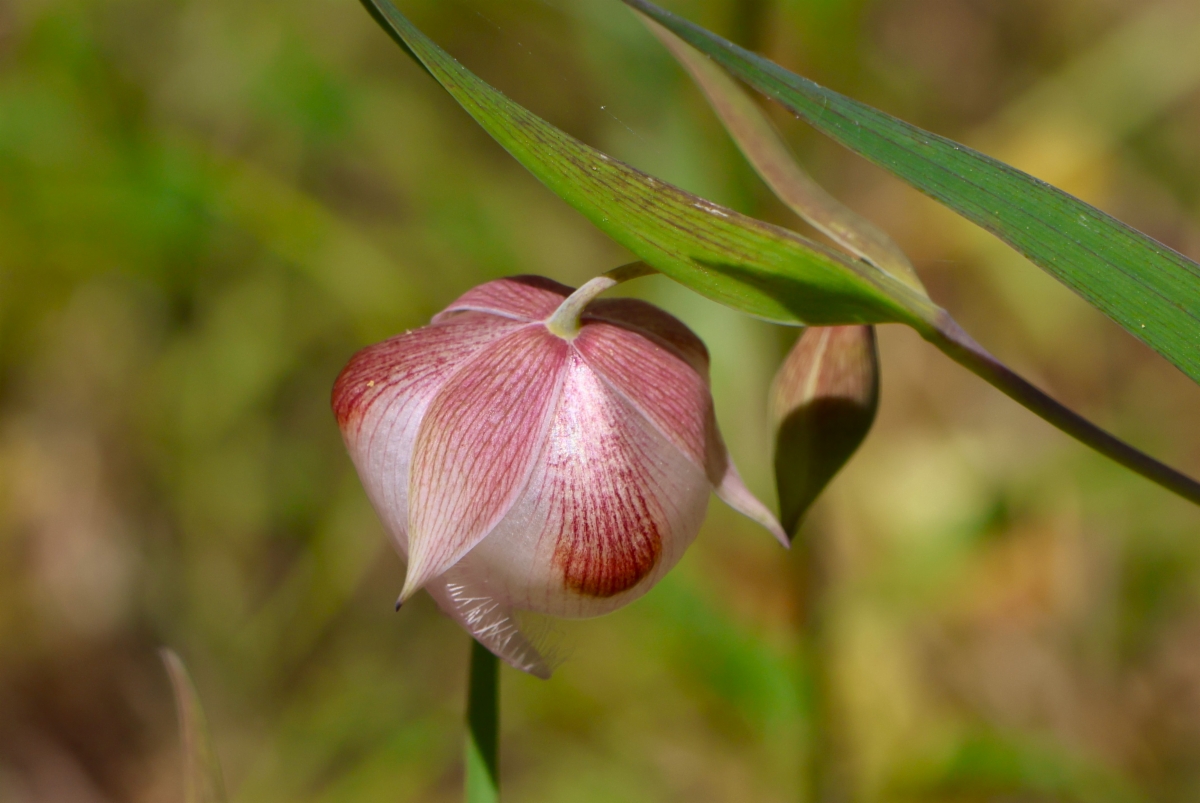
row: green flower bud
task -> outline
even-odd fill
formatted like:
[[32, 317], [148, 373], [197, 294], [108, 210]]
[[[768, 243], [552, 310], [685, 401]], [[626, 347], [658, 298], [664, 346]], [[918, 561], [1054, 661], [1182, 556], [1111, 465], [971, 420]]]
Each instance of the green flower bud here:
[[794, 538], [804, 514], [829, 482], [862, 443], [876, 416], [879, 394], [879, 359], [874, 328], [869, 326], [844, 326], [805, 329], [778, 372], [772, 390], [771, 409], [776, 428], [775, 468], [783, 528]]

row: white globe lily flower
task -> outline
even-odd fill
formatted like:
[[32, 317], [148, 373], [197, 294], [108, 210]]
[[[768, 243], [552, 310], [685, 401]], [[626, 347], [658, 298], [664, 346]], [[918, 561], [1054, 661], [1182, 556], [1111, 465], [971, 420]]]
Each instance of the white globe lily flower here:
[[678, 320], [647, 303], [629, 299], [594, 300], [618, 280], [602, 276], [578, 291], [541, 277], [516, 277], [490, 282], [467, 292], [424, 327], [364, 349], [355, 355], [335, 382], [333, 405], [347, 448], [373, 505], [408, 567], [400, 602], [424, 587], [444, 610], [493, 653], [517, 668], [547, 678], [551, 667], [514, 619], [516, 610], [578, 619], [608, 613], [645, 594], [680, 558], [701, 527], [711, 491], [788, 543], [774, 515], [744, 487], [717, 429], [708, 379], [708, 354], [702, 342]]

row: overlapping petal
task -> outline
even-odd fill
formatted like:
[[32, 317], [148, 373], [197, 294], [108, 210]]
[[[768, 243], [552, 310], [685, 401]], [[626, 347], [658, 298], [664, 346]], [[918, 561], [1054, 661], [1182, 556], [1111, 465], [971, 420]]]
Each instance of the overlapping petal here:
[[408, 493], [409, 465], [418, 428], [430, 401], [460, 365], [491, 343], [520, 326], [517, 322], [478, 313], [462, 313], [439, 323], [403, 334], [357, 352], [339, 376], [333, 391], [333, 407], [349, 453], [373, 505], [403, 556], [407, 557]]
[[676, 352], [663, 348], [639, 332], [616, 325], [598, 321], [585, 325], [573, 344], [585, 361], [613, 390], [626, 398], [637, 412], [660, 430], [665, 438], [699, 467], [706, 467], [708, 433], [714, 416], [711, 396], [706, 379]]
[[574, 290], [570, 287], [540, 276], [515, 276], [489, 282], [471, 289], [461, 296], [436, 317], [436, 321], [460, 311], [487, 312], [491, 314], [526, 321], [542, 321], [548, 318]]
[[647, 302], [637, 299], [619, 298], [615, 299], [598, 299], [587, 306], [583, 318], [584, 322], [595, 321], [604, 321], [638, 333], [660, 346], [675, 353], [689, 364], [699, 376], [708, 382], [710, 361], [706, 346], [687, 326], [673, 316]]
[[539, 324], [527, 324], [495, 341], [462, 366], [431, 401], [417, 433], [409, 479], [409, 567], [402, 599], [407, 598], [428, 580], [443, 573], [485, 537], [510, 508], [527, 481], [545, 441], [558, 398], [571, 346]]
[[[720, 498], [736, 510], [767, 528], [785, 547], [790, 542], [772, 513], [747, 489], [730, 457], [718, 430], [707, 380], [707, 352], [700, 340], [673, 317], [648, 305], [618, 301], [588, 312], [593, 322], [586, 325], [574, 345], [603, 379], [632, 403], [635, 409], [664, 434], [671, 443], [705, 472]], [[605, 321], [621, 322], [616, 326]]]
[[605, 383], [580, 355], [573, 355], [568, 366], [562, 394], [545, 448], [521, 497], [495, 529], [463, 560], [463, 566], [487, 566], [487, 589], [490, 595], [519, 609], [572, 618], [598, 615], [614, 610], [645, 592], [680, 558], [697, 533], [704, 516], [711, 487], [702, 469], [690, 460], [622, 396]]

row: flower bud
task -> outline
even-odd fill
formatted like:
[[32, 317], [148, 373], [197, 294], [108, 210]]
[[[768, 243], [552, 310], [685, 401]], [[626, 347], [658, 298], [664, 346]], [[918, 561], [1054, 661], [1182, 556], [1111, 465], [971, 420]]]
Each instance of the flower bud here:
[[773, 515], [743, 486], [717, 430], [708, 382], [708, 354], [702, 342], [679, 321], [647, 303], [629, 299], [591, 300], [615, 281], [599, 278], [578, 291], [539, 277], [518, 277], [489, 282], [466, 293], [426, 326], [359, 351], [337, 378], [332, 403], [349, 452], [370, 499], [408, 568], [401, 601], [425, 587], [443, 609], [489, 649], [515, 667], [546, 678], [551, 669], [514, 620], [516, 610], [576, 618], [605, 614], [641, 596], [675, 564], [700, 529], [711, 491], [788, 542]]
[[879, 395], [879, 362], [874, 328], [869, 326], [844, 326], [805, 329], [777, 374], [772, 391], [772, 413], [776, 426], [775, 470], [783, 527], [794, 537], [805, 512], [861, 444], [875, 419]]

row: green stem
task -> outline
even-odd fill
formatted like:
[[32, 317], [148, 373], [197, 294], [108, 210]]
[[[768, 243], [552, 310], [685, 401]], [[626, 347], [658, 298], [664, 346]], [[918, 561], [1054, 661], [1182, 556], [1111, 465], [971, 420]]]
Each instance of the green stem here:
[[830, 659], [831, 640], [828, 629], [829, 623], [831, 548], [827, 538], [832, 534], [810, 527], [794, 541], [798, 560], [801, 607], [800, 647], [802, 666], [802, 691], [807, 720], [806, 749], [802, 786], [805, 803], [843, 803], [850, 798], [850, 783], [841, 754], [838, 724], [833, 698], [834, 689], [833, 670]]
[[1200, 504], [1200, 482], [1158, 461], [1117, 438], [1055, 400], [1010, 369], [978, 344], [944, 312], [930, 329], [922, 332], [923, 336], [950, 357], [999, 389], [1007, 395], [1054, 426], [1111, 459], [1163, 487], [1196, 504]]
[[643, 262], [637, 261], [614, 269], [589, 281], [565, 299], [559, 307], [546, 322], [547, 328], [557, 336], [570, 340], [579, 335], [582, 324], [581, 318], [588, 305], [604, 292], [624, 282], [654, 274], [655, 270]]
[[465, 803], [496, 803], [499, 799], [498, 746], [498, 658], [476, 641], [472, 641], [467, 712], [467, 735], [465, 765]]

